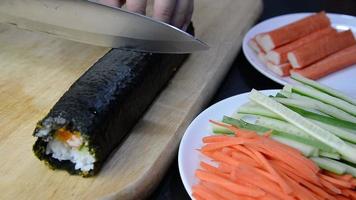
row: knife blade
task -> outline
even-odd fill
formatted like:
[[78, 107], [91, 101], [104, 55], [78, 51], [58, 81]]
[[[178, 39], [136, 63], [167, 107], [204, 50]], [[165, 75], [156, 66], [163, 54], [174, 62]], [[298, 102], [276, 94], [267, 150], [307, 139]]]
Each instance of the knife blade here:
[[158, 53], [189, 53], [209, 49], [208, 45], [189, 34], [175, 27], [165, 23], [157, 21], [142, 15], [84, 0], [0, 0], [0, 23], [10, 24], [19, 28], [28, 30], [42, 32], [54, 36], [79, 42], [100, 46], [115, 48], [123, 48], [134, 49], [140, 51]]

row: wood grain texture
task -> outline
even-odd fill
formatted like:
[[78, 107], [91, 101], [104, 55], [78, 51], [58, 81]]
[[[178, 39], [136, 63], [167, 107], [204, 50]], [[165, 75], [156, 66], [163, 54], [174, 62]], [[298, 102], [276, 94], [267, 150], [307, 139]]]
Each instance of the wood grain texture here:
[[244, 34], [257, 18], [261, 10], [262, 4], [260, 0], [226, 0], [217, 2], [212, 0], [196, 0], [193, 22], [195, 23], [197, 37], [208, 43], [212, 48], [208, 51], [195, 53], [191, 55], [175, 76], [138, 123], [130, 135], [124, 142], [111, 156], [99, 174], [93, 178], [83, 178], [76, 176], [71, 176], [63, 171], [52, 171], [34, 156], [31, 149], [35, 139], [31, 135], [37, 121], [42, 118], [74, 81], [90, 66], [106, 53], [108, 49], [86, 45], [45, 36], [41, 34], [15, 30], [8, 27], [0, 26], [0, 154], [1, 161], [0, 170], [0, 199], [96, 199], [100, 198], [109, 199], [136, 199], [145, 197], [158, 183], [175, 154], [180, 140], [188, 124], [201, 110], [207, 103], [218, 87], [228, 70], [241, 45], [242, 38]]

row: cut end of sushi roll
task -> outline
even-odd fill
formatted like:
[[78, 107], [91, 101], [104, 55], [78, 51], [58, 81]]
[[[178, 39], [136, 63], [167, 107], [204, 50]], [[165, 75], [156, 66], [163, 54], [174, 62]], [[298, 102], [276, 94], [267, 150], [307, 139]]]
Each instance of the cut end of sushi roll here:
[[[47, 118], [46, 120], [39, 122], [35, 131], [34, 134], [38, 139], [36, 143], [33, 148], [34, 152], [41, 160], [44, 159], [48, 162], [47, 163], [55, 168], [65, 168], [70, 171], [86, 176], [90, 174], [94, 169], [94, 165], [96, 160], [94, 150], [90, 148], [88, 140], [78, 131], [72, 130], [68, 124], [65, 119], [59, 117], [57, 118]], [[58, 163], [66, 163], [66, 166], [58, 166]]]

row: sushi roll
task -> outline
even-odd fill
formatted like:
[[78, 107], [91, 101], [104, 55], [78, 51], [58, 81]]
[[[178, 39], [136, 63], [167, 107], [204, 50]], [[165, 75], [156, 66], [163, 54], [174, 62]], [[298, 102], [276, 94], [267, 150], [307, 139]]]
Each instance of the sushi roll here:
[[77, 80], [59, 100], [50, 111], [37, 125], [33, 134], [37, 139], [33, 147], [33, 151], [38, 158], [45, 161], [52, 169], [62, 169], [67, 171], [71, 174], [81, 175], [85, 177], [94, 175], [98, 172], [109, 155], [129, 132], [173, 74], [189, 55], [183, 54], [155, 54], [116, 49], [112, 49]]

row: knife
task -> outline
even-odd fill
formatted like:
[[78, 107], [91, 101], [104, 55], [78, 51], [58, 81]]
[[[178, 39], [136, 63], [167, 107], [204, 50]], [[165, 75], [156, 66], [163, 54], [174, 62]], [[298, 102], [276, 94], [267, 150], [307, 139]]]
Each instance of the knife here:
[[0, 23], [10, 24], [19, 28], [28, 30], [42, 32], [54, 36], [75, 41], [104, 47], [133, 49], [144, 52], [163, 53], [189, 53], [209, 49], [208, 45], [189, 34], [175, 27], [165, 23], [154, 20], [146, 16], [107, 6], [84, 0], [0, 0]]

